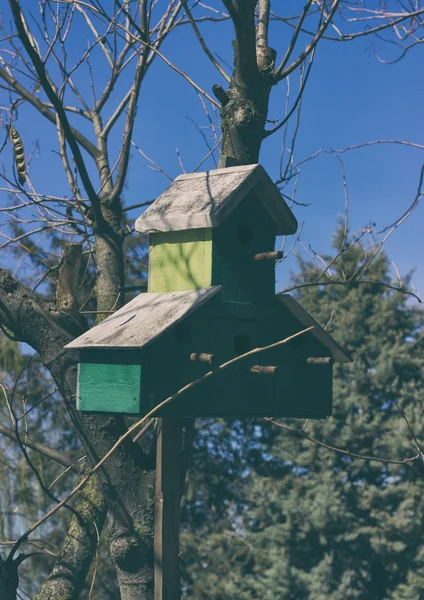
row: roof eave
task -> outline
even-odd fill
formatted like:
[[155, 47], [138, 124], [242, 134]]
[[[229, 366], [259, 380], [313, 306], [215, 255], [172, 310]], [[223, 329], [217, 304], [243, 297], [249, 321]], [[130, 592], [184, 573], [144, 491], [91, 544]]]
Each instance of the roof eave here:
[[[135, 230], [140, 233], [151, 233], [215, 227], [219, 226], [240, 203], [256, 185], [255, 190], [275, 225], [275, 235], [289, 235], [295, 233], [298, 225], [297, 220], [262, 166], [257, 164], [245, 166], [246, 171], [251, 170], [246, 177], [233, 192], [231, 192], [221, 209], [214, 213], [204, 214], [192, 214], [188, 219], [185, 215], [180, 217], [176, 216], [169, 220], [155, 216], [149, 218], [148, 210], [135, 221]], [[203, 174], [185, 174], [177, 177], [174, 181], [182, 181], [198, 177]], [[214, 176], [220, 176], [216, 171], [228, 172], [237, 170], [241, 167], [214, 170]]]
[[313, 327], [311, 334], [315, 336], [330, 352], [336, 362], [352, 362], [353, 360], [350, 354], [343, 349], [336, 341], [290, 294], [281, 293], [276, 295], [276, 296], [297, 319], [306, 327]]
[[[82, 350], [87, 349], [95, 349], [112, 350], [118, 348], [122, 350], [134, 350], [143, 348], [154, 342], [164, 333], [175, 326], [195, 312], [221, 290], [221, 285], [197, 290], [183, 290], [178, 292], [158, 293], [142, 293], [106, 319], [83, 334], [65, 346], [66, 349]], [[143, 337], [131, 335], [134, 328], [139, 331], [143, 323], [148, 323], [152, 330]], [[160, 309], [156, 315], [149, 312], [156, 307]], [[164, 314], [169, 316], [168, 323], [164, 323]], [[176, 307], [182, 302], [182, 308], [178, 311]], [[140, 325], [141, 316], [145, 317]], [[158, 306], [158, 299], [162, 307]]]

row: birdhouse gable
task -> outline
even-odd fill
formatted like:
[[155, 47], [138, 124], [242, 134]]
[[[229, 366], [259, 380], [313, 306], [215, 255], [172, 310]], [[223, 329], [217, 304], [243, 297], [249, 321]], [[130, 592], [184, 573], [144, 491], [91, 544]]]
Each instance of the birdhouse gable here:
[[[289, 294], [277, 294], [276, 297], [288, 310], [290, 314], [302, 328], [314, 327], [309, 334], [318, 341], [320, 345], [328, 351], [328, 356], [333, 358], [337, 362], [351, 362], [352, 358], [320, 324]], [[295, 329], [300, 330], [297, 324]]]
[[256, 164], [212, 170], [206, 172], [180, 175], [136, 221], [135, 228], [139, 233], [149, 233], [218, 227], [252, 190], [269, 214], [274, 223], [276, 235], [293, 234], [297, 228], [296, 219], [262, 166]]
[[224, 301], [261, 304], [273, 302], [275, 293], [275, 260], [254, 260], [257, 255], [274, 252], [275, 244], [275, 223], [261, 204], [257, 202], [254, 190], [251, 190], [242, 202], [236, 207], [222, 224], [212, 230], [212, 274], [211, 285], [222, 285], [222, 297]]

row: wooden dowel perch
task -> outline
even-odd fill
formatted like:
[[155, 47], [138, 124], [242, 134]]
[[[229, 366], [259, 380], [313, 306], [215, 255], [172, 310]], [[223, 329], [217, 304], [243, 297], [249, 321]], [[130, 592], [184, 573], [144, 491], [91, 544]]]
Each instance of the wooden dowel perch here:
[[251, 373], [256, 374], [274, 374], [278, 371], [278, 366], [271, 366], [253, 365], [249, 370]]
[[253, 256], [255, 261], [268, 260], [281, 260], [283, 257], [283, 252], [279, 251], [271, 251], [273, 252], [269, 252], [259, 253]]
[[214, 363], [215, 359], [215, 355], [206, 353], [193, 353], [189, 356], [191, 361], [202, 362], [210, 364]]
[[333, 364], [334, 362], [334, 358], [332, 357], [308, 357], [305, 361], [309, 364], [322, 365], [329, 364]]

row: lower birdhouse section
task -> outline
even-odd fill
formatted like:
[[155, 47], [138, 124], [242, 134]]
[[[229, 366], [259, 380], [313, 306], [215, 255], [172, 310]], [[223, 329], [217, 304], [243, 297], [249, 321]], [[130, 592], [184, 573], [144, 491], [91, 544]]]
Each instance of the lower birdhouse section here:
[[[271, 306], [262, 311], [251, 305], [217, 302], [208, 304], [191, 318], [167, 333], [152, 350], [146, 371], [151, 409], [186, 384], [204, 377], [203, 381], [187, 390], [180, 397], [158, 411], [159, 416], [269, 416], [324, 417], [331, 414], [332, 404], [332, 367], [333, 359], [313, 336], [307, 334], [282, 346], [255, 353], [231, 363], [235, 358], [257, 348], [262, 348], [280, 341], [294, 333], [305, 328], [299, 323], [287, 318], [283, 307]], [[320, 362], [307, 362], [311, 358], [320, 358]], [[205, 361], [201, 360], [202, 355], [210, 358]], [[227, 367], [217, 368], [229, 363]], [[213, 375], [206, 375], [213, 370]]]
[[[156, 416], [190, 417], [223, 416], [266, 416], [322, 418], [331, 414], [333, 367], [334, 360], [350, 360], [333, 340], [290, 297], [284, 296], [265, 307], [221, 301], [218, 287], [206, 290], [175, 292], [163, 305], [165, 294], [142, 294], [145, 306], [161, 301], [162, 305], [151, 308], [147, 327], [151, 330], [148, 343], [140, 347], [108, 347], [103, 339], [103, 347], [81, 347], [78, 381], [78, 409], [86, 411], [114, 412], [144, 415], [191, 382], [199, 382], [157, 411]], [[125, 306], [120, 318], [116, 312], [114, 325], [124, 341], [131, 337], [121, 329], [136, 320]], [[309, 327], [315, 328], [283, 344], [233, 360], [254, 349], [269, 346]], [[151, 336], [155, 326], [153, 316], [162, 324], [160, 335]], [[133, 327], [144, 326], [138, 309], [138, 323], [133, 323]]]

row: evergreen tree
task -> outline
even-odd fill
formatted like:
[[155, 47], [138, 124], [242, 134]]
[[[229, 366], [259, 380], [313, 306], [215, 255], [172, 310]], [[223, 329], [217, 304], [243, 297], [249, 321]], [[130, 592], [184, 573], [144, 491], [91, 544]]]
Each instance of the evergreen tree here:
[[[202, 507], [211, 518], [208, 525], [189, 522], [195, 533], [185, 533], [186, 593], [188, 598], [229, 600], [236, 597], [241, 599], [322, 600], [409, 600], [417, 598], [424, 588], [423, 553], [421, 541], [424, 518], [424, 479], [420, 460], [407, 464], [363, 460], [319, 446], [300, 435], [280, 430], [262, 422], [255, 425], [245, 446], [245, 457], [232, 486], [242, 500], [232, 504], [227, 489], [220, 506], [226, 517], [214, 521], [208, 504], [211, 494], [196, 499], [195, 508], [187, 501], [186, 514], [199, 513]], [[333, 281], [348, 281], [344, 284], [315, 285], [298, 288], [296, 295], [302, 304], [353, 356], [355, 362], [336, 365], [333, 416], [325, 420], [307, 422], [305, 431], [310, 437], [357, 454], [400, 461], [418, 453], [414, 437], [422, 440], [423, 426], [421, 417], [423, 369], [423, 313], [410, 304], [406, 295], [391, 289], [390, 262], [382, 252], [361, 277], [361, 269], [370, 255], [357, 244], [350, 248], [341, 227], [334, 237], [335, 258], [329, 273]], [[231, 460], [222, 442], [233, 438], [228, 425], [218, 437], [208, 441], [207, 448], [215, 448], [214, 479], [221, 482]], [[330, 282], [313, 263], [299, 260], [299, 271], [294, 278], [294, 285]], [[211, 471], [197, 462], [191, 485], [196, 489], [206, 489], [211, 482]], [[296, 420], [285, 420], [284, 425], [299, 429], [305, 424]]]

